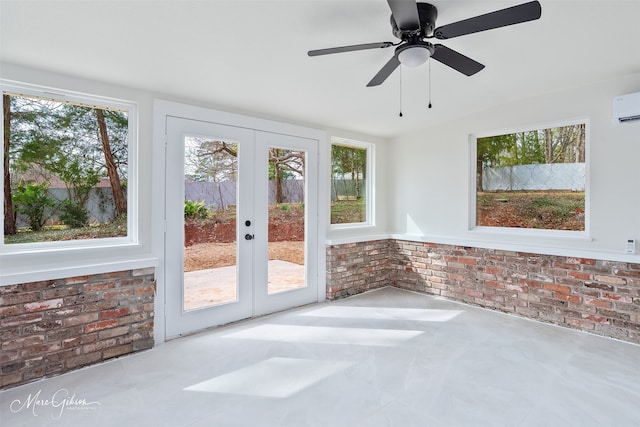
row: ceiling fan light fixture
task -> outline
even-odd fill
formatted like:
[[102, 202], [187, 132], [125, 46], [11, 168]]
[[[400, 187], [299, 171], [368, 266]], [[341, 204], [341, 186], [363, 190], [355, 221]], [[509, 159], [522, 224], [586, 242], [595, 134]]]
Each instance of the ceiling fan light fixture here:
[[426, 46], [420, 45], [408, 47], [404, 49], [398, 53], [398, 59], [401, 64], [408, 67], [417, 67], [426, 63], [432, 54], [430, 49]]

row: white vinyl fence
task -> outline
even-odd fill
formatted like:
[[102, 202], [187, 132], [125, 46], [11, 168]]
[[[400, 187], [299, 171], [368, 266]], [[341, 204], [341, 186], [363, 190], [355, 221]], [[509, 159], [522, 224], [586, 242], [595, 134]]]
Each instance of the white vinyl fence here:
[[484, 191], [507, 191], [526, 190], [530, 191], [541, 190], [562, 190], [585, 191], [585, 163], [555, 163], [551, 164], [536, 164], [522, 165], [494, 168], [483, 168], [482, 181]]

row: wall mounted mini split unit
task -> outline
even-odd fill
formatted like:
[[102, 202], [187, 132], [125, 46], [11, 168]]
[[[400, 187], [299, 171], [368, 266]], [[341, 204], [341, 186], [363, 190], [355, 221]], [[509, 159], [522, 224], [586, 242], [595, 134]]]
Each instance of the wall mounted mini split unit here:
[[640, 120], [640, 92], [614, 97], [612, 107], [613, 121], [617, 123], [622, 123], [636, 121]]

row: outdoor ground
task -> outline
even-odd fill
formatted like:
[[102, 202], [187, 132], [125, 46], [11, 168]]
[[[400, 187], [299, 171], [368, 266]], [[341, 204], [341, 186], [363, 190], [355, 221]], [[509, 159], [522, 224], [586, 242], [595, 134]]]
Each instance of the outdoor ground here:
[[561, 230], [584, 230], [585, 223], [584, 208], [584, 192], [561, 191], [555, 192], [538, 192], [515, 191], [511, 192], [486, 192], [478, 193], [477, 200], [477, 226], [496, 226], [522, 228], [552, 229]]
[[[236, 246], [234, 242], [236, 237], [236, 223], [235, 212], [231, 209], [206, 219], [185, 219], [185, 272], [235, 265], [236, 261]], [[300, 265], [304, 265], [304, 210], [301, 204], [271, 205], [269, 212], [269, 259], [277, 259], [291, 262]]]

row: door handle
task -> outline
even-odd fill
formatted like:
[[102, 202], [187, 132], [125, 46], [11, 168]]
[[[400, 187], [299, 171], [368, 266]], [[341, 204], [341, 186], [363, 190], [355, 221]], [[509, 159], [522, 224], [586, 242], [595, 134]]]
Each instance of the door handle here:
[[254, 235], [250, 234], [246, 234], [245, 237], [246, 240], [252, 240], [254, 239]]

